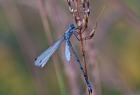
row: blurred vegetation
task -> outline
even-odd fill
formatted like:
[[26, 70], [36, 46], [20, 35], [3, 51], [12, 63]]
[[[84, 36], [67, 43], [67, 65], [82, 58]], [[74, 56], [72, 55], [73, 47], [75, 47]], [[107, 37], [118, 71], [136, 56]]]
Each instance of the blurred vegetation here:
[[[40, 0], [2, 0], [0, 3], [0, 86], [0, 95], [78, 95], [74, 93], [78, 93], [80, 95], [85, 95], [85, 89], [80, 72], [79, 68], [74, 66], [76, 64], [64, 64], [66, 63], [63, 59], [63, 49], [59, 49], [61, 52], [55, 54], [44, 69], [40, 69], [34, 66], [34, 58], [41, 52], [48, 47], [63, 34], [68, 24], [74, 21], [71, 14], [69, 13], [67, 4], [63, 0], [60, 2], [56, 0], [46, 0], [46, 18], [48, 23], [47, 28], [44, 25], [44, 20], [41, 16], [40, 10], [38, 9]], [[101, 13], [94, 10], [103, 8], [99, 5], [105, 5], [106, 7], [103, 13], [100, 17], [98, 21], [98, 25], [96, 34], [94, 40], [90, 40], [90, 44], [86, 41], [86, 45], [89, 45], [87, 52], [88, 60], [91, 60], [90, 64], [94, 64], [99, 65], [94, 67], [99, 74], [99, 80], [96, 80], [96, 75], [92, 74], [94, 70], [89, 70], [90, 74], [90, 79], [97, 81], [101, 82], [96, 84], [95, 89], [98, 95], [140, 95], [140, 30], [140, 0], [108, 0], [93, 0], [91, 6], [91, 16], [89, 21], [91, 26], [96, 22], [94, 22], [97, 17], [93, 17], [95, 13]], [[48, 31], [45, 30], [47, 29], [51, 31], [51, 36], [54, 40], [50, 42], [50, 38], [48, 38]], [[97, 51], [96, 58], [93, 56], [89, 56], [88, 53], [93, 53], [91, 52]], [[61, 47], [63, 48], [63, 44]]]

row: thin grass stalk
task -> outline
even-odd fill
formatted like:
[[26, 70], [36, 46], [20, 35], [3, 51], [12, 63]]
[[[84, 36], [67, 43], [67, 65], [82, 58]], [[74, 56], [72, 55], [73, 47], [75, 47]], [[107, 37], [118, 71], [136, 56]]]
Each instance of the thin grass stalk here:
[[36, 46], [33, 43], [31, 38], [26, 31], [24, 27], [24, 25], [22, 19], [22, 18], [18, 9], [16, 5], [15, 5], [13, 0], [6, 0], [2, 2], [2, 8], [4, 12], [8, 22], [11, 29], [14, 33], [17, 39], [22, 53], [24, 57], [26, 62], [25, 62], [28, 69], [28, 71], [30, 71], [32, 76], [33, 84], [34, 86], [35, 84], [35, 88], [37, 92], [39, 95], [43, 95], [45, 94], [45, 90], [42, 88], [45, 88], [40, 86], [43, 84], [40, 80], [42, 79], [35, 76], [33, 75], [36, 75], [34, 68], [32, 64], [33, 60], [32, 61], [32, 57], [36, 55], [35, 52], [36, 51], [34, 46]]
[[[46, 35], [47, 39], [48, 37], [48, 42], [50, 42], [52, 44], [54, 41], [51, 34], [51, 30], [48, 23], [48, 17], [47, 12], [45, 8], [45, 4], [43, 3], [46, 3], [42, 0], [38, 0], [37, 4], [38, 3], [39, 12], [43, 23], [43, 24]], [[52, 62], [54, 65], [56, 75], [58, 83], [60, 90], [61, 95], [66, 95], [66, 88], [65, 90], [63, 79], [61, 75], [60, 70], [58, 67], [59, 67], [58, 64], [55, 64], [59, 62], [58, 57], [59, 56], [55, 56], [53, 60], [52, 61]]]

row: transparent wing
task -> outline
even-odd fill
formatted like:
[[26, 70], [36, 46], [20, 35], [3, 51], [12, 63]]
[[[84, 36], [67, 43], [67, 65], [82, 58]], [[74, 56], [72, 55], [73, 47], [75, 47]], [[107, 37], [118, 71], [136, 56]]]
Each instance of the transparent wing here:
[[65, 52], [65, 56], [67, 61], [69, 62], [70, 60], [71, 55], [70, 52], [70, 48], [68, 42], [66, 40]]
[[62, 37], [50, 47], [46, 50], [39, 56], [35, 59], [35, 65], [40, 67], [44, 67], [46, 63], [47, 63], [50, 58], [54, 53], [60, 46], [63, 41], [64, 41], [64, 37]]

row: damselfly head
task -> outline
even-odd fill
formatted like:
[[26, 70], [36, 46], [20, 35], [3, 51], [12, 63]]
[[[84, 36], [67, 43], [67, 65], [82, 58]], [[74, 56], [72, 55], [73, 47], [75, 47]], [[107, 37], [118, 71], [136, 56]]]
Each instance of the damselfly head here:
[[75, 26], [74, 24], [70, 24], [69, 26], [72, 30], [73, 28], [74, 30]]

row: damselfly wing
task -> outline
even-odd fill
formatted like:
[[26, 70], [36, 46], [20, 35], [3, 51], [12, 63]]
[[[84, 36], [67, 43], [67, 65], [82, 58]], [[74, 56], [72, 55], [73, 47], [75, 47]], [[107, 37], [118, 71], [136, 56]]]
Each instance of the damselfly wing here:
[[35, 59], [35, 65], [39, 67], [43, 68], [50, 58], [60, 46], [63, 41], [64, 41], [64, 37], [62, 36], [61, 38], [50, 47], [46, 50], [39, 56]]

